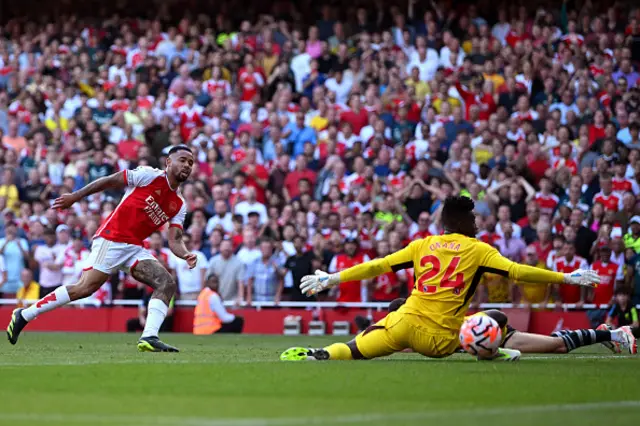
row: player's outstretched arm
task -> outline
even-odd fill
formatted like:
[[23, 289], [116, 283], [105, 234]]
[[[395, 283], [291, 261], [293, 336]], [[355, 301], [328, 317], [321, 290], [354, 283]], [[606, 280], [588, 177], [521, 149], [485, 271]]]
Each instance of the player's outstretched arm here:
[[110, 175], [97, 179], [79, 190], [69, 194], [65, 194], [55, 200], [52, 206], [55, 209], [66, 209], [72, 206], [76, 202], [90, 195], [109, 189], [123, 190], [126, 185], [126, 178], [125, 171], [121, 171]]
[[413, 266], [413, 255], [415, 248], [414, 242], [405, 248], [383, 258], [374, 259], [352, 267], [338, 273], [330, 274], [319, 270], [315, 272], [315, 275], [309, 275], [302, 278], [300, 288], [302, 293], [310, 296], [328, 288], [334, 287], [342, 282], [357, 281], [371, 279], [388, 272], [401, 270], [409, 268]]
[[594, 271], [584, 269], [578, 270], [565, 274], [547, 270], [531, 266], [515, 263], [504, 257], [495, 249], [491, 248], [486, 254], [484, 261], [482, 262], [483, 266], [503, 275], [508, 275], [508, 277], [517, 281], [522, 281], [531, 283], [552, 284], [567, 284], [591, 287], [600, 283], [599, 275]]

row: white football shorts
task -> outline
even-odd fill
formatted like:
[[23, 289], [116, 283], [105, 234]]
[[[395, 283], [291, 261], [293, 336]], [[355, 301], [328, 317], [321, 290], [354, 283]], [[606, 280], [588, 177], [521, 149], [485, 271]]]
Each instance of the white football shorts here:
[[138, 262], [145, 260], [157, 260], [148, 250], [141, 246], [125, 243], [110, 241], [99, 237], [94, 239], [91, 248], [91, 252], [87, 263], [89, 266], [83, 270], [95, 269], [106, 274], [112, 274], [117, 271], [121, 270], [128, 273], [133, 269]]

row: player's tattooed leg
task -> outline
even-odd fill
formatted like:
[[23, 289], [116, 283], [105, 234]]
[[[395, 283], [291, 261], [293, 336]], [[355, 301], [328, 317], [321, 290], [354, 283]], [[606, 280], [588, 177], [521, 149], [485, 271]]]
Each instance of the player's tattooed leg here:
[[168, 305], [178, 289], [175, 281], [168, 271], [156, 260], [142, 260], [132, 269], [131, 274], [135, 279], [155, 289], [151, 297], [159, 299]]

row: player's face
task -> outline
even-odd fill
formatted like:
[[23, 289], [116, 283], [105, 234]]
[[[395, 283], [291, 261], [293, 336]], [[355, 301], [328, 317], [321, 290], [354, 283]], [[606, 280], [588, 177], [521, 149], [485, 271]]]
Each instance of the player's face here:
[[186, 151], [178, 151], [170, 156], [167, 164], [169, 173], [171, 173], [177, 181], [181, 183], [186, 181], [189, 177], [192, 171], [194, 162], [194, 157], [190, 152]]

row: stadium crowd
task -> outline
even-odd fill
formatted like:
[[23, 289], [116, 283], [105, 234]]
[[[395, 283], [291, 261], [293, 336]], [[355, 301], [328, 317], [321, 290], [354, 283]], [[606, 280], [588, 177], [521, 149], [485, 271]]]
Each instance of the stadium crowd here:
[[[640, 9], [631, 4], [582, 1], [553, 2], [553, 7], [510, 3], [498, 8], [486, 1], [451, 6], [445, 1], [394, 3], [379, 0], [365, 6], [281, 1], [234, 10], [228, 1], [209, 9], [195, 1], [187, 13], [181, 3], [161, 2], [157, 8], [110, 10], [103, 3], [93, 16], [62, 14], [38, 19], [16, 18], [0, 23], [0, 209], [2, 216], [0, 247], [4, 277], [0, 291], [7, 297], [31, 298], [78, 279], [93, 234], [114, 209], [121, 194], [105, 193], [80, 202], [70, 212], [49, 209], [52, 199], [119, 170], [141, 166], [163, 167], [165, 155], [172, 145], [189, 144], [198, 162], [182, 193], [189, 207], [184, 238], [201, 259], [194, 271], [168, 254], [162, 233], [151, 236], [148, 247], [176, 274], [181, 299], [194, 300], [211, 274], [216, 276], [222, 300], [239, 302], [306, 300], [297, 288], [300, 278], [318, 268], [332, 272], [400, 249], [414, 239], [443, 232], [439, 218], [442, 200], [451, 194], [464, 193], [477, 202], [479, 237], [513, 260], [567, 272], [587, 264], [601, 272], [604, 284], [591, 293], [516, 283], [488, 274], [477, 293], [477, 301], [506, 302], [611, 303], [615, 287], [621, 310], [640, 301], [640, 115]], [[342, 301], [387, 301], [406, 294], [414, 284], [410, 270], [385, 275], [371, 283], [343, 283], [337, 291], [320, 297]], [[140, 285], [121, 273], [94, 298], [140, 298]]]

